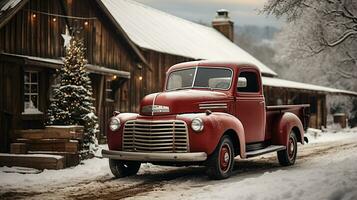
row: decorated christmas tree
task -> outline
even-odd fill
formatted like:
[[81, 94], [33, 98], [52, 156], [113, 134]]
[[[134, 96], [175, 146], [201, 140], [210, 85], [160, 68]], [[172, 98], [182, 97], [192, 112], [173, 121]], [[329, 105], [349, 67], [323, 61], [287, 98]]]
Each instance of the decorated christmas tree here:
[[84, 126], [84, 136], [82, 144], [82, 150], [81, 155], [86, 157], [97, 145], [96, 133], [98, 132], [98, 117], [94, 114], [95, 108], [93, 105], [92, 91], [90, 78], [85, 66], [86, 62], [84, 55], [84, 47], [82, 42], [76, 38], [72, 38], [66, 50], [66, 56], [64, 60], [64, 66], [56, 71], [60, 79], [59, 86], [54, 89], [53, 99], [48, 110], [48, 125], [80, 125]]

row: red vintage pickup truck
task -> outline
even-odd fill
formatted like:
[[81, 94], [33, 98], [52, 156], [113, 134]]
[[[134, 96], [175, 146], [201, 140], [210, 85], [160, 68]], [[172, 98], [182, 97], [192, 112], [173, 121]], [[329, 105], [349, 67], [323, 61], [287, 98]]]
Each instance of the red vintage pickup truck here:
[[264, 97], [260, 70], [256, 66], [246, 63], [230, 62], [198, 61], [178, 64], [170, 68], [167, 73], [165, 88], [163, 92], [148, 95], [141, 101], [140, 114], [115, 112], [114, 116], [111, 118], [107, 137], [109, 150], [102, 150], [103, 157], [109, 158], [110, 168], [115, 177], [122, 177], [136, 174], [142, 162], [148, 162], [161, 165], [176, 165], [180, 166], [195, 165], [206, 165], [208, 176], [213, 179], [224, 179], [231, 175], [234, 164], [234, 158], [238, 156], [244, 159], [272, 152], [277, 152], [279, 163], [284, 166], [294, 165], [297, 152], [297, 143], [303, 143], [308, 139], [303, 135], [307, 127], [309, 105], [292, 105], [266, 106]]

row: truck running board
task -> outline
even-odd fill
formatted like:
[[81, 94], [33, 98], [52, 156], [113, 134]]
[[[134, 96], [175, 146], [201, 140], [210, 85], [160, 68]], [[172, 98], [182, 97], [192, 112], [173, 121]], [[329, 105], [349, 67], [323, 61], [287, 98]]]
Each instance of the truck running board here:
[[278, 145], [273, 145], [266, 147], [267, 148], [252, 151], [246, 152], [246, 157], [248, 158], [257, 156], [268, 153], [278, 151], [287, 149], [286, 148], [286, 146]]

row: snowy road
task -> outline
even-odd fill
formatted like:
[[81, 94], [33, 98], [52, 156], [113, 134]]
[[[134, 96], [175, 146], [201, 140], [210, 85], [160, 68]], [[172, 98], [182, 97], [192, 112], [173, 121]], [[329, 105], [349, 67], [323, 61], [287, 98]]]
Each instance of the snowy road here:
[[[173, 167], [159, 167], [146, 164], [142, 168], [137, 176], [114, 180], [106, 166], [107, 160], [97, 159], [95, 167], [88, 171], [86, 177], [78, 175], [78, 169], [68, 169], [63, 174], [62, 181], [57, 180], [61, 172], [44, 172], [44, 175], [19, 175], [0, 173], [0, 199], [90, 199], [94, 198], [101, 199], [120, 199], [124, 198], [135, 199], [257, 199], [341, 199], [348, 200], [357, 199], [357, 130], [339, 137], [337, 134], [332, 137], [323, 138], [317, 142], [299, 147], [297, 164], [291, 167], [280, 167], [276, 158], [275, 153], [248, 160], [237, 160], [233, 176], [229, 179], [221, 181], [212, 181], [207, 178], [202, 167], [177, 168]], [[84, 164], [81, 173], [87, 169]], [[51, 180], [52, 175], [56, 180]]]

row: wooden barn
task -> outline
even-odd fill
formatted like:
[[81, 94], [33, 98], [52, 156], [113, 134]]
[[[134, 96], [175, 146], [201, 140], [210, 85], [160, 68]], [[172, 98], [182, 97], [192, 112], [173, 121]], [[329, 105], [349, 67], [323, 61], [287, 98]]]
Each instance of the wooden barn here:
[[326, 94], [339, 94], [356, 95], [356, 93], [289, 81], [277, 79], [277, 74], [262, 63], [233, 43], [233, 22], [229, 19], [228, 12], [220, 9], [212, 23], [212, 27], [208, 27], [179, 18], [130, 0], [53, 0], [49, 1], [35, 0], [0, 0], [0, 152], [9, 152], [9, 144], [16, 137], [14, 133], [19, 130], [38, 129], [44, 128], [46, 120], [46, 112], [52, 95], [52, 91], [57, 82], [56, 69], [64, 65], [62, 60], [65, 52], [64, 39], [69, 36], [66, 32], [66, 26], [71, 34], [75, 34], [83, 38], [86, 48], [87, 68], [90, 72], [95, 101], [96, 111], [100, 121], [100, 133], [99, 138], [105, 139], [106, 124], [113, 111], [130, 112], [137, 111], [141, 98], [146, 94], [162, 90], [166, 70], [171, 66], [179, 62], [206, 59], [214, 59], [239, 60], [254, 63], [261, 69], [264, 79], [266, 97], [269, 104], [298, 103], [311, 103], [312, 120], [310, 124], [314, 127], [320, 127], [326, 125]]

